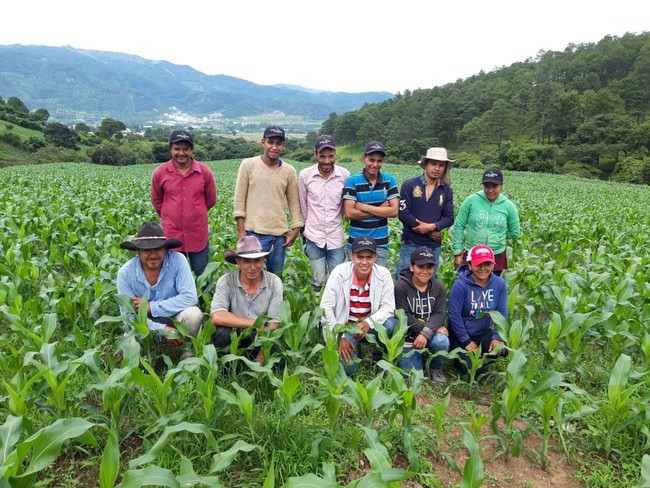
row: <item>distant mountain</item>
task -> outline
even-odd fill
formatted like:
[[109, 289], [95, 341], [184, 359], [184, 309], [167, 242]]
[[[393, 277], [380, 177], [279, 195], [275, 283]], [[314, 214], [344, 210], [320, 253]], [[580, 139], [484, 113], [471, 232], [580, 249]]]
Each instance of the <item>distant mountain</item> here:
[[320, 91], [287, 85], [264, 86], [226, 75], [207, 75], [187, 66], [161, 61], [148, 60], [138, 56], [110, 52], [83, 50], [67, 47], [0, 45], [0, 97], [19, 97], [30, 109], [46, 108], [54, 119], [71, 122], [77, 120], [96, 122], [108, 116], [131, 124], [153, 122], [165, 113], [176, 110], [196, 118], [221, 116], [230, 118], [280, 112], [313, 120], [324, 120], [332, 112], [341, 113], [359, 108], [366, 103], [380, 102], [391, 98], [393, 94], [385, 92], [348, 93]]

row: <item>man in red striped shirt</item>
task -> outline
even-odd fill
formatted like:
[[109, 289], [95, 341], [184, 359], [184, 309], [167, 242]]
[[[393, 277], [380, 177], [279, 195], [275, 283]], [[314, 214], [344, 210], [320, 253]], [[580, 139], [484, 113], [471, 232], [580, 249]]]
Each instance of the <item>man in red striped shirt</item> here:
[[394, 285], [389, 269], [376, 264], [377, 256], [377, 247], [375, 239], [364, 236], [353, 239], [351, 247], [350, 262], [343, 263], [335, 267], [328, 279], [320, 304], [324, 312], [323, 327], [332, 330], [338, 324], [347, 324], [354, 325], [360, 330], [356, 333], [344, 332], [341, 337], [338, 349], [346, 373], [351, 376], [357, 371], [353, 361], [357, 354], [359, 342], [365, 340], [368, 334], [375, 334], [375, 324], [382, 323], [390, 336], [397, 322], [394, 316], [395, 305], [394, 298]]

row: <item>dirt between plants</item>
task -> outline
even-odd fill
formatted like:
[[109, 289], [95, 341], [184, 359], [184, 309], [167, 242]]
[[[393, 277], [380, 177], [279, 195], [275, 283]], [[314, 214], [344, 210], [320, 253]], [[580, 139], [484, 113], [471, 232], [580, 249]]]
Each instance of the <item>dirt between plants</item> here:
[[[542, 468], [533, 453], [541, 451], [542, 439], [532, 434], [524, 440], [522, 452], [518, 458], [495, 457], [498, 447], [497, 440], [483, 437], [493, 434], [488, 420], [482, 427], [480, 445], [485, 474], [482, 486], [505, 488], [572, 488], [584, 486], [573, 479], [577, 469], [565, 456], [560, 446], [552, 443], [549, 449], [548, 469]], [[471, 419], [463, 403], [470, 403], [484, 416], [491, 418], [489, 397], [468, 400], [452, 394], [447, 412], [448, 419]], [[454, 426], [445, 432], [444, 446], [456, 462], [461, 471], [469, 455], [462, 442], [462, 431], [459, 426]], [[433, 466], [433, 475], [443, 487], [457, 486], [462, 478], [461, 474], [454, 471], [444, 458], [435, 459], [431, 456], [430, 460]], [[441, 399], [424, 393], [418, 396], [418, 403], [422, 408]], [[408, 469], [408, 463], [402, 455], [392, 461], [396, 467]], [[427, 487], [414, 480], [409, 480], [402, 485], [409, 488]], [[516, 424], [523, 429], [524, 425]]]

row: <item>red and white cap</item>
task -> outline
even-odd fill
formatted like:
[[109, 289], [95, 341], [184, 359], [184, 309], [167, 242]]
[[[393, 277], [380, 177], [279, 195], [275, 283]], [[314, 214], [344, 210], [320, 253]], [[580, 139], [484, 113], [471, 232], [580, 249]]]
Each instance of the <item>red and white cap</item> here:
[[495, 260], [494, 253], [490, 247], [486, 245], [477, 245], [471, 248], [467, 256], [467, 261], [471, 263], [472, 265], [477, 266], [485, 262], [490, 262], [494, 264]]

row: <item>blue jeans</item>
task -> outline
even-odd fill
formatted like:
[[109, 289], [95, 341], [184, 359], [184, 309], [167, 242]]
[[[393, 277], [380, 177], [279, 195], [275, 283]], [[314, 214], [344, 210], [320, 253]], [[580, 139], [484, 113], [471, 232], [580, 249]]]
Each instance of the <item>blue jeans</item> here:
[[[344, 332], [341, 336], [351, 342], [354, 348], [354, 357], [349, 363], [341, 359], [341, 362], [346, 373], [350, 377], [355, 375], [358, 370], [358, 364], [354, 360], [358, 352], [359, 340], [353, 336], [353, 334], [349, 332]], [[398, 322], [396, 318], [390, 317], [383, 324], [390, 338]], [[369, 334], [377, 335], [377, 333], [374, 329], [370, 329]], [[364, 337], [363, 341], [366, 341]]]
[[345, 253], [343, 247], [332, 249], [328, 249], [326, 245], [323, 249], [319, 247], [314, 242], [304, 237], [305, 243], [303, 247], [305, 254], [309, 260], [312, 270], [312, 287], [317, 294], [326, 282], [328, 276], [332, 269], [345, 261]]
[[[417, 244], [410, 242], [402, 242], [401, 245], [399, 255], [399, 261], [396, 273], [398, 279], [402, 270], [409, 268], [410, 264], [410, 257], [412, 253], [416, 248], [421, 247], [419, 244]], [[435, 263], [434, 274], [434, 278], [438, 268], [440, 252], [441, 249], [440, 246], [432, 247], [427, 246], [431, 251], [434, 255]]]
[[256, 236], [260, 242], [264, 251], [272, 251], [266, 258], [266, 270], [281, 277], [283, 270], [286, 252], [284, 245], [286, 238], [284, 235], [278, 236], [259, 234], [252, 231], [247, 231], [248, 235]]
[[208, 263], [209, 257], [209, 243], [203, 250], [196, 252], [186, 252], [184, 253], [188, 258], [191, 269], [197, 277], [201, 275], [205, 269]]
[[[421, 349], [415, 349], [410, 345], [405, 345], [403, 349], [402, 356], [398, 361], [398, 366], [402, 369], [406, 370], [413, 369], [421, 371], [423, 370], [424, 361], [423, 352], [428, 349], [433, 354], [440, 352], [448, 352], [450, 343], [449, 339], [446, 335], [436, 332], [428, 342], [425, 348]], [[442, 362], [442, 357], [438, 356], [433, 358], [430, 365], [430, 369], [440, 369]]]

